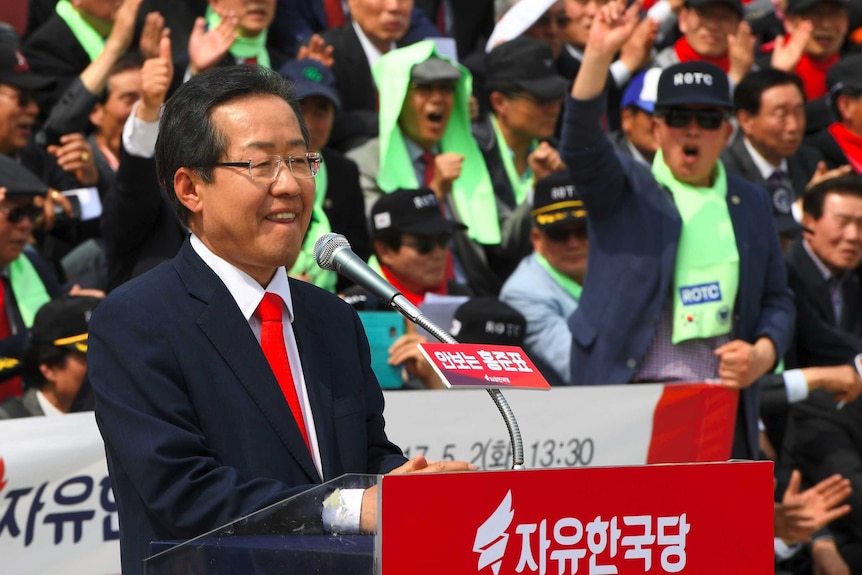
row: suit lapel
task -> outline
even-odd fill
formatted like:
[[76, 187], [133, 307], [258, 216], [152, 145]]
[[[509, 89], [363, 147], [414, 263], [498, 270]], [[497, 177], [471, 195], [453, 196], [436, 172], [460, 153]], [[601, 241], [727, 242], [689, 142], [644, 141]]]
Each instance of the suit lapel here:
[[831, 325], [837, 325], [831, 298], [828, 287], [816, 264], [811, 258], [800, 241], [795, 244], [791, 250], [789, 256], [806, 291], [813, 296], [813, 300], [818, 311]]
[[312, 482], [318, 482], [320, 478], [290, 409], [272, 372], [260, 346], [229, 292], [215, 273], [203, 262], [186, 240], [177, 260], [179, 274], [185, 283], [190, 295], [200, 300], [204, 305], [197, 319], [197, 324], [260, 410], [296, 461], [304, 470]]
[[736, 161], [740, 176], [749, 181], [761, 184], [761, 185], [766, 183], [745, 146], [741, 133], [738, 133], [732, 143], [729, 150], [732, 157]]
[[[740, 294], [751, 293], [747, 282], [751, 279], [748, 271], [751, 264], [749, 247], [750, 241], [749, 232], [754, 227], [745, 223], [751, 206], [746, 206], [743, 197], [734, 192], [735, 187], [731, 181], [732, 176], [728, 174], [726, 200], [739, 256], [739, 282], [736, 300], [733, 307], [735, 314], [740, 300]], [[735, 337], [735, 330], [731, 331], [731, 338]]]

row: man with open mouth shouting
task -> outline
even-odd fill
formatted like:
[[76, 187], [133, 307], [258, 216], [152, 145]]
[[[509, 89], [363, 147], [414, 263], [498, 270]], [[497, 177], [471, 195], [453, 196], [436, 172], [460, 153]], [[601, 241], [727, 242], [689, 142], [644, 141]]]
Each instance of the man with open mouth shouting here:
[[768, 198], [762, 189], [726, 172], [718, 157], [733, 132], [728, 120], [731, 107], [728, 78], [721, 69], [702, 60], [677, 64], [664, 70], [658, 82], [654, 129], [659, 147], [651, 169], [615, 152], [600, 126], [608, 66], [637, 23], [637, 5], [627, 10], [624, 1], [607, 4], [592, 25], [584, 59], [567, 104], [560, 152], [586, 207], [589, 220], [590, 258], [579, 306], [568, 320], [573, 337], [571, 371], [573, 384], [719, 380], [723, 386], [741, 390], [732, 456], [756, 459], [758, 452], [758, 388], [754, 380], [773, 368], [788, 346], [795, 317]]

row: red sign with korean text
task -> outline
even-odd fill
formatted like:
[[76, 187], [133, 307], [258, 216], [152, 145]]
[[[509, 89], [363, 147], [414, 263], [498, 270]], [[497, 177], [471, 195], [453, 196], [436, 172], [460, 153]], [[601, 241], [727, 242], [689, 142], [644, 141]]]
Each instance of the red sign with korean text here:
[[761, 574], [773, 571], [773, 468], [771, 462], [722, 463], [435, 474], [389, 475], [382, 477], [378, 545], [382, 575], [448, 573], [486, 575], [656, 574], [679, 573], [698, 575]]
[[448, 387], [465, 388], [491, 388], [550, 389], [550, 385], [520, 347], [512, 346], [481, 344], [470, 344], [420, 343], [420, 350]]

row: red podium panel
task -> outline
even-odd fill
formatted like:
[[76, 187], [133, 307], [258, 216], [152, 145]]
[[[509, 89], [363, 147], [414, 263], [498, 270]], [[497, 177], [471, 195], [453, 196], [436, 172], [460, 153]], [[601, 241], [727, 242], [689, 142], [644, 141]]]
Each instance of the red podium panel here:
[[773, 470], [771, 462], [690, 464], [388, 476], [382, 477], [378, 553], [382, 575], [455, 573], [484, 575], [643, 574], [682, 573], [701, 575], [724, 575], [728, 573], [771, 573], [773, 569]]

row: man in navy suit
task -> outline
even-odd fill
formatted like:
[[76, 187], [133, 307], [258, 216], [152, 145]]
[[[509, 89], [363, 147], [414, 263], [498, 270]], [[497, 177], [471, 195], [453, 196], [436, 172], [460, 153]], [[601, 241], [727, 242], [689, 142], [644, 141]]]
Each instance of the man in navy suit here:
[[[202, 73], [183, 85], [165, 104], [156, 151], [159, 180], [191, 234], [175, 258], [117, 288], [91, 320], [89, 366], [96, 395], [96, 418], [105, 442], [111, 479], [118, 506], [123, 574], [137, 574], [153, 540], [184, 539], [200, 534], [345, 473], [375, 473], [469, 469], [465, 462], [430, 464], [418, 457], [406, 463], [399, 448], [388, 441], [384, 430], [382, 393], [371, 369], [368, 344], [357, 315], [345, 302], [309, 284], [288, 278], [286, 271], [297, 256], [311, 218], [319, 156], [308, 151], [308, 134], [291, 87], [277, 74], [258, 66], [233, 66]], [[376, 527], [376, 488], [342, 496], [343, 513], [329, 523], [342, 530], [370, 531]], [[274, 331], [262, 309], [274, 299], [284, 369], [270, 368], [267, 343]], [[301, 521], [327, 526], [327, 518], [313, 514]]]
[[764, 190], [726, 172], [718, 157], [733, 131], [728, 121], [731, 105], [727, 75], [716, 66], [698, 60], [665, 68], [658, 82], [654, 126], [659, 148], [650, 170], [627, 156], [617, 155], [600, 125], [608, 67], [638, 22], [637, 5], [626, 10], [624, 1], [612, 0], [593, 21], [581, 66], [567, 103], [560, 152], [586, 207], [589, 220], [590, 257], [583, 292], [577, 309], [568, 319], [573, 338], [571, 368], [573, 384], [601, 384], [646, 381], [700, 381], [719, 378], [724, 386], [741, 390], [733, 449], [734, 457], [756, 458], [758, 454], [758, 390], [754, 380], [772, 369], [788, 347], [793, 327], [794, 311], [768, 198]]

